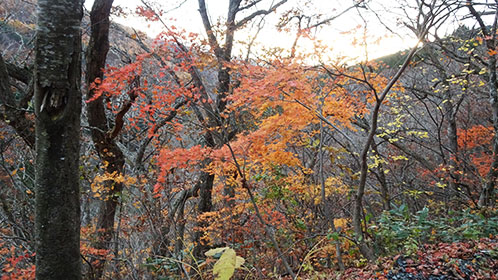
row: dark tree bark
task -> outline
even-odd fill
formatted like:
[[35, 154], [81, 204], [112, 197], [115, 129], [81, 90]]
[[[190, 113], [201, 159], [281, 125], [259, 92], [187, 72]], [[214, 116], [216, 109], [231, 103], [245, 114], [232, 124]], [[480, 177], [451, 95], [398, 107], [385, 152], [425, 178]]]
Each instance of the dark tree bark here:
[[[360, 177], [358, 187], [354, 199], [352, 223], [358, 247], [363, 256], [371, 262], [375, 257], [373, 247], [367, 243], [366, 237], [363, 226], [364, 214], [363, 202], [368, 172], [368, 156], [369, 152], [372, 147], [378, 126], [378, 121], [382, 104], [390, 92], [391, 89], [408, 67], [417, 51], [419, 46], [426, 37], [430, 28], [437, 28], [447, 19], [450, 13], [446, 10], [446, 6], [437, 4], [436, 0], [429, 3], [419, 3], [419, 11], [416, 22], [416, 26], [410, 27], [419, 39], [417, 43], [411, 50], [405, 58], [403, 63], [381, 93], [374, 91], [375, 99], [375, 103], [374, 107], [371, 111], [370, 123], [367, 130], [368, 134], [366, 138], [360, 154]], [[430, 12], [424, 13], [422, 7], [426, 5], [430, 8]]]
[[[0, 119], [8, 123], [25, 142], [30, 148], [34, 148], [35, 143], [34, 122], [26, 118], [25, 111], [28, 102], [26, 102], [32, 98], [32, 90], [31, 73], [26, 69], [17, 68], [12, 65], [7, 65], [4, 61], [2, 56], [0, 53], [0, 103], [3, 107], [0, 113]], [[25, 83], [27, 87], [27, 92], [25, 92], [20, 104], [15, 101], [14, 93], [12, 92], [10, 82], [10, 76]]]
[[[94, 144], [101, 160], [107, 163], [105, 171], [110, 174], [115, 173], [123, 173], [125, 161], [124, 154], [117, 145], [114, 139], [119, 133], [122, 127], [122, 118], [131, 106], [133, 99], [124, 107], [116, 117], [115, 127], [111, 129], [105, 111], [102, 96], [88, 103], [87, 110], [88, 124], [92, 127], [91, 134]], [[86, 60], [87, 64], [86, 83], [88, 86], [98, 78], [102, 80], [104, 75], [103, 70], [109, 49], [109, 43], [110, 11], [114, 0], [98, 0], [95, 1], [90, 14], [91, 26], [91, 31], [89, 44], [87, 49]], [[99, 249], [109, 249], [114, 233], [114, 225], [116, 212], [119, 204], [119, 194], [123, 188], [123, 184], [108, 180], [105, 184], [107, 191], [106, 201], [102, 201], [98, 214], [97, 221], [97, 242], [93, 245]], [[92, 277], [98, 280], [102, 276], [105, 266], [105, 260], [101, 260], [94, 268]], [[95, 94], [95, 90], [89, 87], [86, 98], [91, 100]]]
[[[440, 143], [441, 150], [446, 150], [446, 152], [442, 152], [443, 161], [448, 167], [448, 181], [450, 188], [444, 190], [447, 192], [451, 191], [456, 192], [461, 192], [460, 187], [458, 148], [457, 122], [456, 118], [458, 111], [459, 105], [462, 101], [463, 97], [455, 98], [455, 94], [451, 91], [449, 81], [448, 83], [449, 78], [444, 65], [442, 65], [441, 61], [437, 55], [437, 50], [429, 44], [427, 52], [431, 65], [435, 67], [437, 72], [441, 78], [440, 79], [443, 86], [442, 89], [442, 96], [437, 96], [446, 102], [442, 102], [442, 106], [444, 110], [444, 117], [447, 121], [446, 133], [445, 137], [446, 137], [447, 144]], [[449, 197], [450, 193], [445, 194]], [[445, 158], [445, 154], [447, 154], [447, 159]]]
[[[389, 187], [387, 181], [384, 165], [380, 162], [379, 161], [377, 168], [377, 172], [374, 174], [379, 182], [380, 186], [380, 190], [382, 201], [382, 206], [383, 210], [387, 211], [391, 210], [390, 201], [391, 200], [389, 194]], [[381, 155], [378, 148], [378, 145], [374, 139], [372, 143], [372, 150], [375, 156], [380, 157], [381, 157]]]
[[80, 82], [81, 78], [81, 35], [80, 26], [83, 13], [82, 0], [38, 0], [38, 30], [36, 42], [35, 75], [36, 151], [36, 200], [35, 236], [36, 244], [36, 279], [81, 279], [80, 233], [79, 151], [81, 100]]
[[[210, 174], [206, 172], [202, 172], [198, 183], [200, 187], [199, 190], [199, 201], [197, 207], [197, 211], [200, 213], [204, 213], [208, 212], [212, 210], [212, 191], [214, 179], [214, 175]], [[207, 247], [201, 240], [202, 235], [203, 236], [204, 232], [203, 230], [199, 230], [194, 233], [194, 238], [196, 245], [193, 252], [194, 256], [199, 258], [203, 257], [203, 253], [206, 251]], [[200, 221], [197, 223], [197, 227], [202, 228], [208, 225], [204, 222]]]
[[362, 254], [367, 260], [372, 261], [375, 257], [373, 249], [370, 245], [367, 244], [365, 235], [364, 235], [362, 223], [363, 219], [363, 199], [365, 191], [367, 175], [368, 175], [368, 161], [367, 163], [368, 154], [374, 139], [378, 125], [378, 120], [380, 112], [380, 107], [394, 85], [398, 80], [406, 69], [411, 61], [418, 48], [418, 42], [408, 55], [403, 64], [397, 72], [391, 79], [388, 84], [378, 96], [376, 92], [376, 102], [374, 108], [372, 109], [368, 134], [362, 149], [360, 156], [361, 161], [360, 172], [360, 181], [354, 199], [353, 214], [353, 218], [352, 218], [355, 235], [359, 249]]
[[[495, 203], [495, 190], [496, 181], [498, 178], [498, 93], [497, 62], [496, 55], [489, 55], [487, 64], [488, 76], [489, 74], [487, 85], [489, 94], [489, 98], [492, 110], [492, 120], [494, 131], [493, 144], [493, 157], [490, 169], [487, 175], [486, 181], [481, 191], [478, 203], [480, 207], [484, 207], [493, 206]], [[488, 50], [488, 53], [494, 53], [497, 45], [497, 41], [498, 39], [496, 33], [498, 29], [498, 10], [496, 10], [493, 24], [490, 29], [485, 24], [479, 12], [475, 10], [472, 0], [467, 0], [466, 3], [469, 10], [472, 15], [477, 21], [485, 39], [485, 45]], [[494, 1], [495, 6], [498, 2], [498, 1]]]

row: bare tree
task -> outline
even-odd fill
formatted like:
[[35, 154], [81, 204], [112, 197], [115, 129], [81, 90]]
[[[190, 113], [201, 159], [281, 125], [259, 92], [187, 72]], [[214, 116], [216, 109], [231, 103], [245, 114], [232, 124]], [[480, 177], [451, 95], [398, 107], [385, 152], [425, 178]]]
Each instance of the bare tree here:
[[448, 15], [446, 12], [446, 5], [441, 4], [436, 0], [430, 1], [422, 1], [418, 2], [418, 8], [419, 12], [416, 18], [413, 26], [409, 26], [419, 38], [418, 43], [413, 47], [396, 73], [390, 80], [382, 92], [379, 93], [374, 90], [375, 104], [371, 111], [370, 122], [368, 128], [368, 134], [363, 145], [360, 155], [361, 164], [360, 165], [360, 173], [359, 184], [355, 194], [353, 210], [353, 226], [359, 248], [364, 257], [372, 261], [375, 257], [372, 247], [367, 242], [363, 227], [363, 199], [367, 180], [368, 170], [368, 155], [374, 141], [378, 125], [381, 105], [389, 94], [391, 89], [400, 78], [403, 73], [408, 67], [413, 57], [419, 48], [419, 44], [424, 40], [430, 28], [441, 24]]

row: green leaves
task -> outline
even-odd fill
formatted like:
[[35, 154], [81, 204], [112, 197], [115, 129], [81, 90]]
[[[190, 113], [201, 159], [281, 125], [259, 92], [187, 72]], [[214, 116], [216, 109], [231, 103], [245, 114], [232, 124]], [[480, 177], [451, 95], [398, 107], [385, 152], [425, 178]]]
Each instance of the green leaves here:
[[402, 205], [382, 214], [379, 218], [376, 232], [378, 241], [382, 244], [386, 254], [393, 254], [402, 250], [409, 254], [415, 252], [418, 245], [429, 242], [458, 242], [464, 240], [472, 239], [477, 240], [484, 237], [494, 236], [498, 234], [498, 220], [495, 210], [487, 218], [478, 212], [474, 212], [469, 209], [462, 211], [450, 212], [448, 217], [434, 217], [426, 207], [412, 215], [407, 206], [403, 204]]
[[243, 257], [237, 256], [235, 250], [228, 247], [224, 247], [220, 248], [211, 249], [204, 254], [209, 257], [219, 258], [215, 264], [213, 268], [213, 274], [216, 280], [226, 280], [230, 279], [233, 275], [236, 268], [240, 268], [245, 261]]

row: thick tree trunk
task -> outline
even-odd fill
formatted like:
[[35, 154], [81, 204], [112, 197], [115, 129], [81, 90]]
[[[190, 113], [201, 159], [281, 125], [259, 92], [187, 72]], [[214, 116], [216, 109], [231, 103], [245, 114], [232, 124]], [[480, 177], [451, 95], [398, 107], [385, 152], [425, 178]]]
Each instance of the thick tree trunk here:
[[[208, 119], [206, 123], [208, 129], [215, 129], [222, 126], [225, 119], [219, 115], [224, 111], [226, 106], [226, 97], [229, 92], [230, 86], [230, 70], [225, 64], [231, 60], [231, 54], [235, 29], [234, 22], [240, 1], [230, 1], [229, 6], [229, 11], [227, 21], [227, 30], [225, 36], [225, 45], [222, 49], [218, 43], [212, 32], [211, 25], [208, 18], [204, 0], [199, 0], [199, 10], [211, 45], [214, 50], [218, 63], [218, 71], [217, 96], [214, 110], [208, 108], [215, 114], [207, 114]], [[212, 210], [212, 191], [214, 179], [214, 175], [203, 172], [200, 179], [201, 186], [199, 192], [200, 197], [197, 208], [200, 214], [208, 212]], [[225, 131], [217, 131], [221, 136], [217, 140], [209, 130], [206, 134], [206, 146], [213, 148], [222, 146], [228, 141], [228, 136]], [[194, 240], [196, 244], [194, 251], [195, 257], [204, 257], [203, 254], [206, 249], [206, 245], [201, 240], [204, 231], [197, 231], [194, 235]], [[200, 221], [196, 227], [202, 227], [206, 226], [204, 222]], [[228, 188], [226, 192], [232, 192]], [[204, 120], [200, 119], [201, 123]]]
[[35, 229], [36, 251], [36, 279], [81, 279], [80, 235], [79, 152], [81, 100], [80, 82], [81, 78], [81, 39], [80, 24], [83, 13], [82, 0], [39, 0], [38, 31], [36, 42], [35, 75], [36, 148], [36, 208]]

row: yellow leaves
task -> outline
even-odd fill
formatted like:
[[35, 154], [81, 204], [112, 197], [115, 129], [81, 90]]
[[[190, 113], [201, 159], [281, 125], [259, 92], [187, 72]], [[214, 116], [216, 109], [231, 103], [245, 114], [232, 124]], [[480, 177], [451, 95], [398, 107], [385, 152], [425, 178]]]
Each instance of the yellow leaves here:
[[443, 189], [447, 187], [447, 184], [443, 182], [436, 182], [436, 183], [435, 185], [439, 188]]
[[312, 169], [308, 168], [302, 168], [303, 175], [304, 174], [309, 175], [314, 173], [314, 171]]
[[245, 261], [243, 257], [237, 256], [235, 250], [228, 247], [221, 248], [211, 249], [204, 254], [209, 257], [215, 257], [220, 254], [221, 254], [218, 260], [215, 264], [213, 268], [213, 274], [216, 280], [229, 280], [233, 275], [236, 269], [241, 267]]
[[405, 194], [414, 198], [419, 198], [421, 194], [422, 194], [426, 193], [423, 191], [412, 189], [413, 190], [408, 190], [404, 191], [404, 195]]
[[[389, 135], [390, 134], [396, 134], [397, 131], [402, 127], [404, 123], [403, 122], [406, 115], [400, 113], [402, 108], [398, 108], [392, 107], [391, 112], [396, 116], [395, 119], [390, 122], [386, 124], [386, 127], [379, 127], [379, 129], [383, 132], [377, 135], [380, 137], [384, 137]], [[392, 139], [387, 140], [392, 143], [397, 141], [401, 139], [396, 139], [390, 138]]]
[[343, 218], [336, 218], [338, 219], [334, 219], [334, 226], [339, 229], [339, 228], [343, 229], [347, 228], [348, 220], [349, 219]]
[[208, 250], [205, 254], [206, 256], [210, 257], [214, 257], [215, 255], [223, 253], [226, 250], [230, 248], [228, 247], [219, 247], [221, 248], [216, 248]]
[[413, 136], [421, 138], [429, 138], [428, 132], [426, 131], [408, 131], [407, 134], [409, 136], [413, 135]]
[[332, 193], [337, 193], [342, 194], [347, 192], [348, 191], [348, 187], [344, 184], [340, 177], [328, 177], [325, 181], [326, 191], [326, 195], [328, 195], [327, 191], [329, 190], [331, 194]]
[[[320, 184], [309, 184], [305, 176], [303, 175], [297, 175], [293, 176], [288, 176], [282, 179], [277, 182], [271, 182], [279, 185], [283, 193], [292, 193], [298, 195], [303, 202], [309, 203], [315, 205], [319, 205], [322, 201], [321, 191], [322, 191]], [[347, 193], [347, 187], [342, 181], [340, 177], [328, 177], [325, 182], [325, 196], [328, 197], [334, 193], [341, 194]]]
[[372, 155], [374, 156], [370, 156], [370, 160], [373, 160], [373, 163], [368, 164], [368, 168], [370, 169], [375, 168], [382, 164], [386, 164], [386, 161], [382, 158], [377, 155]]
[[95, 198], [104, 197], [104, 200], [109, 199], [104, 195], [108, 192], [113, 189], [115, 184], [121, 184], [128, 185], [135, 184], [137, 180], [133, 177], [121, 174], [117, 172], [109, 173], [106, 172], [102, 175], [97, 175], [94, 179], [90, 186]]
[[[303, 200], [308, 203], [313, 203], [313, 205], [318, 205], [322, 203], [322, 199], [321, 192], [322, 190], [320, 185], [312, 184], [305, 184], [305, 178], [301, 176], [290, 176], [291, 179], [285, 180], [289, 190], [295, 193], [300, 195]], [[342, 181], [339, 177], [328, 177], [325, 182], [325, 196], [328, 197], [334, 193], [341, 194], [347, 193], [347, 187]]]
[[403, 160], [408, 161], [408, 158], [402, 155], [398, 155], [400, 156], [395, 156], [391, 157], [393, 161], [394, 159], [394, 161]]
[[388, 140], [389, 143], [394, 143], [400, 140], [400, 138], [391, 138], [389, 139]]

